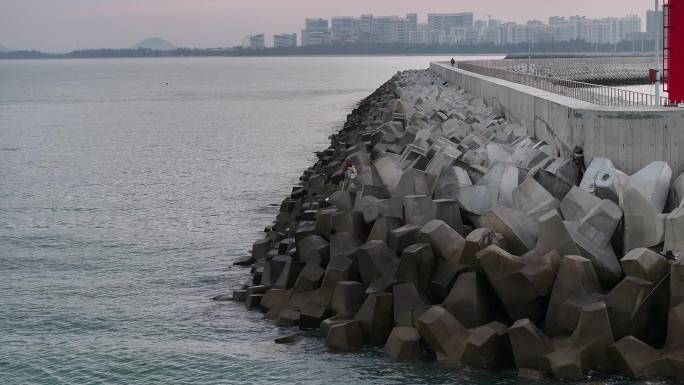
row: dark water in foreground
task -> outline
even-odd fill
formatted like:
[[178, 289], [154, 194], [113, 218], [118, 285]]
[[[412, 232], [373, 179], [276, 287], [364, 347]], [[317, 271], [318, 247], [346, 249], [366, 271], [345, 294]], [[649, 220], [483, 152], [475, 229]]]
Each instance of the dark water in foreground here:
[[[427, 363], [394, 363], [372, 348], [355, 355], [329, 353], [321, 340], [312, 337], [293, 347], [276, 346], [271, 340], [291, 332], [264, 321], [259, 313], [245, 311], [241, 304], [212, 302], [208, 299], [244, 282], [248, 271], [230, 266], [233, 259], [244, 254], [276, 212], [276, 206], [314, 158], [312, 152], [327, 147], [327, 136], [338, 129], [352, 106], [400, 69], [425, 68], [432, 57], [335, 58], [153, 59], [34, 61], [0, 62], [0, 384], [241, 384], [245, 383], [358, 384], [511, 384], [520, 382], [511, 373], [477, 374]], [[624, 378], [606, 378], [598, 382], [622, 383]]]

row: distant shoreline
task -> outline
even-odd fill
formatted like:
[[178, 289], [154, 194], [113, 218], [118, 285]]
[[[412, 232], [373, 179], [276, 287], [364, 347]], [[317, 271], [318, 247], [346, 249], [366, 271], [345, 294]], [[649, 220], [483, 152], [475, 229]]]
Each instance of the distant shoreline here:
[[377, 44], [358, 44], [328, 45], [269, 48], [258, 50], [246, 49], [239, 47], [220, 49], [195, 49], [183, 48], [167, 51], [155, 50], [143, 48], [133, 49], [95, 49], [81, 50], [64, 53], [48, 53], [32, 50], [0, 52], [0, 60], [25, 59], [85, 59], [108, 58], [151, 58], [174, 57], [271, 57], [304, 56], [410, 56], [433, 55], [528, 55], [537, 56], [590, 54], [643, 54], [651, 50], [653, 44], [639, 44], [640, 50], [636, 50], [633, 42], [623, 42], [616, 45], [606, 44], [597, 46], [584, 41], [572, 41], [568, 42], [542, 42], [533, 44], [531, 51], [528, 43], [502, 46], [491, 44], [475, 44], [451, 46], [439, 45]]

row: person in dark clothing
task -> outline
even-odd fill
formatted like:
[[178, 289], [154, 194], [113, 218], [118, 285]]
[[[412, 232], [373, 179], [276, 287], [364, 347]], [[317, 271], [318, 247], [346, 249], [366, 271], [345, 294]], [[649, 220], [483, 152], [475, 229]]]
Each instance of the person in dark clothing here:
[[452, 67], [455, 66], [456, 61], [455, 60], [454, 58], [451, 58], [451, 65]]

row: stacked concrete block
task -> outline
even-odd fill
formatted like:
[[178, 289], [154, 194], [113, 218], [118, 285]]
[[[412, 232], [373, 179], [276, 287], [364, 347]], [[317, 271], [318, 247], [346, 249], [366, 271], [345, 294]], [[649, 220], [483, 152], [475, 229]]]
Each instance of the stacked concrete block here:
[[435, 219], [425, 224], [419, 231], [417, 241], [429, 244], [435, 252], [438, 257], [445, 261], [452, 261], [459, 264], [465, 245], [465, 239], [455, 230], [445, 222], [439, 219]]
[[434, 275], [437, 264], [437, 260], [429, 244], [418, 243], [405, 248], [400, 259], [400, 261], [395, 273], [395, 278], [397, 282], [408, 283], [412, 283], [418, 291], [422, 298], [428, 299], [431, 298], [430, 290], [432, 278]]
[[608, 351], [609, 346], [613, 343], [613, 339], [607, 307], [603, 302], [597, 302], [583, 307], [576, 327], [571, 335], [552, 338], [547, 336], [528, 319], [517, 320], [509, 330], [514, 357], [517, 367], [538, 370], [557, 378], [570, 379], [579, 379], [584, 377], [589, 370], [597, 369], [610, 370], [612, 366]]
[[354, 320], [350, 320], [345, 322], [340, 322], [332, 325], [327, 333], [326, 345], [332, 349], [352, 352], [360, 349], [364, 342], [360, 322]]
[[588, 259], [578, 256], [568, 255], [562, 259], [554, 282], [545, 317], [544, 330], [548, 335], [555, 336], [572, 332], [576, 326], [583, 306], [603, 299], [603, 293], [601, 285], [592, 263]]
[[382, 293], [380, 294], [370, 294], [354, 317], [360, 323], [366, 341], [373, 345], [384, 346], [394, 326], [393, 313], [393, 295], [389, 293]]
[[508, 327], [500, 322], [492, 322], [470, 330], [466, 345], [460, 359], [464, 363], [477, 368], [490, 369], [497, 369], [509, 367], [512, 363], [512, 354], [509, 336], [508, 335]]
[[405, 327], [399, 326], [393, 328], [384, 347], [384, 352], [389, 356], [395, 360], [415, 360], [421, 357], [422, 349], [421, 337], [417, 329], [412, 327]]
[[468, 341], [469, 331], [461, 324], [448, 312], [444, 308], [437, 306], [432, 306], [423, 313], [417, 321], [417, 328], [426, 343], [436, 354], [438, 360], [459, 361]]
[[551, 287], [558, 268], [558, 257], [551, 254], [543, 256], [531, 256], [524, 258], [511, 254], [496, 246], [492, 245], [479, 252], [477, 256], [488, 279], [507, 311], [511, 319], [529, 318], [538, 321], [543, 317], [543, 306], [551, 292]]
[[[356, 351], [364, 345], [383, 346], [387, 355], [396, 360], [437, 359], [484, 369], [516, 368], [522, 377], [582, 378], [589, 370], [619, 370], [633, 376], [656, 374], [684, 378], [684, 332], [684, 273], [676, 257], [684, 252], [684, 175], [671, 184], [672, 172], [663, 162], [655, 162], [631, 176], [619, 171], [608, 158], [591, 158], [583, 175], [577, 159], [558, 158], [562, 148], [527, 135], [534, 131], [523, 123], [505, 121], [506, 112], [445, 83], [428, 71], [400, 72], [355, 108], [340, 131], [330, 137], [330, 147], [316, 153], [316, 163], [306, 171], [282, 203], [273, 224], [265, 229], [263, 239], [253, 243], [251, 255], [238, 261], [237, 266], [251, 266], [252, 277], [233, 291], [232, 298], [282, 326], [318, 330], [332, 350]], [[349, 163], [355, 166], [359, 175], [350, 176], [346, 173]]]
[[630, 335], [619, 340], [611, 346], [611, 355], [618, 369], [634, 377], [641, 377], [647, 375], [656, 375], [680, 378], [684, 377], [684, 361], [682, 357], [684, 353], [684, 309], [684, 278], [684, 266], [678, 263], [671, 265], [670, 277], [669, 298], [670, 304], [667, 321], [667, 337], [661, 349], [654, 347], [634, 336]]
[[611, 243], [612, 238], [622, 218], [622, 210], [610, 200], [604, 199], [600, 204], [594, 207], [579, 221], [566, 221], [565, 225], [579, 249], [582, 256], [592, 261], [599, 277], [606, 286], [613, 286], [618, 282], [623, 273], [617, 257]]
[[635, 277], [649, 281], [655, 284], [665, 277], [669, 270], [669, 264], [666, 258], [659, 254], [647, 248], [636, 248], [627, 253], [621, 260], [621, 262], [625, 275]]

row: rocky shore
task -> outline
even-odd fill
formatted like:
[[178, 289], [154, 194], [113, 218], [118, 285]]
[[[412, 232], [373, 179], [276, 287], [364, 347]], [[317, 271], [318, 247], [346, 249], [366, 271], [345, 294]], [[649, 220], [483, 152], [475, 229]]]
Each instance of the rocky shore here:
[[283, 201], [275, 221], [265, 229], [265, 237], [255, 242], [250, 254], [234, 264], [252, 268], [249, 280], [233, 292], [232, 300], [243, 301], [248, 309], [259, 310], [278, 325], [318, 330], [331, 350], [356, 351], [364, 344], [382, 346], [386, 354], [396, 360], [438, 360], [487, 369], [517, 368], [520, 377], [583, 378], [589, 371], [620, 372], [633, 376], [658, 375], [684, 378], [684, 266], [676, 257], [684, 251], [684, 176], [677, 177], [665, 162], [653, 162], [631, 176], [616, 170], [608, 158], [583, 159], [579, 148], [574, 159], [561, 159], [553, 146], [529, 137], [527, 128], [505, 120], [505, 112], [490, 107], [428, 71], [408, 71], [399, 73], [359, 104], [313, 166], [304, 171], [299, 183]]

